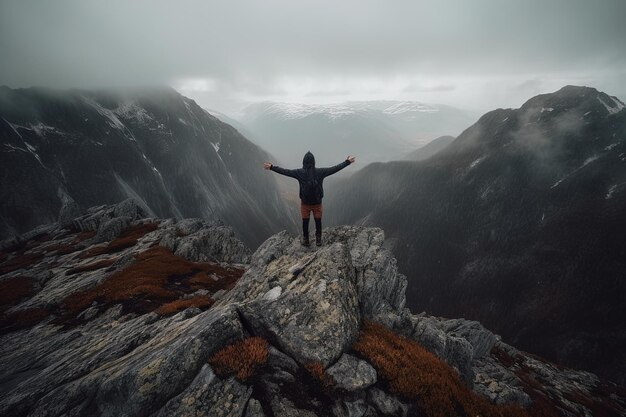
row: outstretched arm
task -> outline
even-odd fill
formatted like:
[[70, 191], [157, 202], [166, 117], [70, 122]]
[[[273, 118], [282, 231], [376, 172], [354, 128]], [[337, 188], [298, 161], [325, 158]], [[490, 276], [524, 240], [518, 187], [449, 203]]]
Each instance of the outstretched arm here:
[[296, 176], [296, 170], [286, 169], [282, 168], [267, 162], [263, 164], [265, 170], [271, 170], [279, 174], [295, 178]]
[[351, 164], [355, 162], [355, 157], [351, 156], [348, 156], [345, 161], [339, 164], [332, 167], [326, 168], [321, 168], [317, 170], [324, 177], [330, 176], [331, 175], [341, 170]]

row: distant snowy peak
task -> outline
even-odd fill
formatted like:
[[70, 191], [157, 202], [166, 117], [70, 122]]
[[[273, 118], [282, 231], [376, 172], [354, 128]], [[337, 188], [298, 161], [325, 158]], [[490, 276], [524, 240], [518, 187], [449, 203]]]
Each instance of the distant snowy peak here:
[[299, 119], [315, 115], [323, 116], [333, 119], [361, 114], [367, 114], [373, 112], [381, 112], [388, 115], [399, 116], [409, 115], [413, 113], [436, 113], [440, 111], [439, 107], [433, 105], [410, 101], [360, 101], [358, 102], [348, 102], [319, 105], [313, 105], [298, 103], [274, 102], [266, 102], [253, 104], [245, 108], [242, 113], [242, 118], [247, 121], [269, 116], [282, 120]]

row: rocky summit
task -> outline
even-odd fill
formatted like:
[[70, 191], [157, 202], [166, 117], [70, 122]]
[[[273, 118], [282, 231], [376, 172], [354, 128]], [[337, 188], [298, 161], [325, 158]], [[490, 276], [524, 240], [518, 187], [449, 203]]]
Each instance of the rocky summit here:
[[116, 205], [95, 207], [83, 214], [67, 211], [59, 221], [0, 244], [0, 415], [11, 416], [427, 416], [619, 416], [625, 413], [626, 392], [592, 374], [561, 367], [515, 349], [475, 321], [412, 314], [405, 306], [406, 277], [399, 272], [381, 229], [345, 226], [326, 229], [322, 248], [306, 248], [285, 231], [270, 237], [253, 254], [236, 238], [232, 230], [218, 221], [153, 219], [132, 199]]

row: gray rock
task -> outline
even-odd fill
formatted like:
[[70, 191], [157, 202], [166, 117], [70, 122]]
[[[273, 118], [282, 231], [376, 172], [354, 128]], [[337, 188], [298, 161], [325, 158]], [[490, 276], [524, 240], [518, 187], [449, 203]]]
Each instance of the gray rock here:
[[77, 203], [67, 195], [64, 195], [62, 206], [59, 212], [58, 223], [60, 227], [66, 227], [72, 224], [73, 220], [78, 217], [82, 216], [82, 211]]
[[132, 199], [127, 199], [113, 206], [113, 217], [128, 217], [132, 220], [136, 220], [147, 217], [150, 210], [145, 207], [139, 201]]
[[300, 409], [294, 406], [292, 402], [285, 398], [281, 397], [272, 400], [271, 407], [275, 417], [317, 417], [317, 414], [312, 411]]
[[[40, 416], [75, 415], [145, 415], [158, 410], [172, 397], [183, 391], [192, 381], [211, 353], [228, 343], [244, 336], [236, 312], [231, 308], [211, 309], [185, 321], [176, 320], [176, 316], [147, 324], [143, 316], [120, 322], [107, 314], [101, 315], [75, 331], [61, 332], [57, 326], [40, 325], [27, 332], [18, 332], [2, 337], [0, 356], [4, 394], [0, 400], [0, 415], [30, 414]], [[47, 343], [25, 343], [26, 340], [45, 340]], [[23, 346], [18, 351], [6, 344]]]
[[530, 397], [524, 392], [521, 381], [512, 371], [502, 366], [494, 359], [490, 357], [484, 357], [477, 360], [474, 366], [475, 378], [473, 390], [495, 404], [517, 404], [523, 407], [529, 406], [531, 402]]
[[457, 370], [462, 379], [468, 386], [472, 386], [474, 379], [474, 375], [472, 367], [473, 355], [473, 349], [471, 344], [465, 339], [448, 334], [443, 330], [441, 321], [436, 318], [428, 316], [414, 315], [409, 315], [404, 318], [410, 322], [410, 327], [403, 323], [402, 328], [406, 332], [405, 335], [419, 343], [432, 353], [436, 355]]
[[326, 373], [332, 377], [337, 387], [350, 391], [363, 390], [377, 382], [377, 374], [375, 369], [368, 363], [351, 355], [344, 353], [336, 363], [327, 369]]
[[245, 417], [265, 417], [261, 404], [259, 401], [253, 398], [250, 398], [246, 407]]
[[[252, 389], [238, 382], [232, 377], [226, 380], [221, 380], [214, 375], [209, 365], [205, 364], [189, 386], [181, 393], [169, 401], [157, 412], [152, 416], [157, 417], [186, 417], [191, 416], [240, 417], [244, 415]], [[246, 412], [246, 416], [251, 415]]]
[[361, 399], [345, 400], [342, 399], [335, 401], [332, 411], [335, 417], [363, 417], [368, 410], [368, 406], [365, 400]]
[[[246, 322], [256, 333], [263, 336], [302, 364], [317, 361], [326, 366], [336, 360], [354, 341], [358, 332], [360, 320], [354, 274], [349, 263], [349, 255], [345, 245], [335, 244], [316, 251], [306, 261], [307, 265], [295, 276], [289, 269], [303, 261], [301, 254], [284, 255], [268, 265], [262, 277], [263, 288], [269, 287], [268, 281], [273, 281], [283, 289], [278, 297], [266, 297], [268, 290], [251, 300], [246, 298], [240, 310]], [[244, 274], [238, 283], [242, 285], [255, 285], [258, 277]], [[247, 288], [243, 291], [258, 290], [258, 288]]]
[[176, 246], [175, 254], [195, 262], [203, 262], [207, 261], [237, 263], [248, 263], [250, 259], [250, 251], [243, 243], [236, 238], [231, 228], [226, 226], [215, 226], [206, 224], [198, 230], [189, 235], [181, 237]]
[[384, 235], [381, 229], [343, 226], [325, 229], [325, 246], [313, 252], [302, 247], [298, 240], [283, 232], [273, 236], [263, 243], [252, 256], [249, 268], [233, 290], [218, 303], [235, 302], [241, 304], [241, 312], [248, 325], [257, 333], [263, 335], [301, 363], [320, 361], [326, 366], [333, 362], [353, 342], [359, 327], [361, 317], [372, 318], [377, 314], [403, 311], [405, 302], [406, 278], [398, 272], [392, 255], [382, 247]]
[[367, 228], [348, 226], [342, 226], [325, 229], [325, 241], [329, 244], [339, 242], [348, 246], [350, 253], [351, 262], [355, 270], [357, 278], [357, 286], [359, 297], [359, 304], [363, 318], [372, 318], [378, 314], [389, 311], [400, 312], [406, 304], [406, 288], [407, 284], [406, 277], [398, 272], [395, 257], [383, 245], [385, 237], [381, 228]]
[[399, 400], [397, 397], [390, 395], [377, 388], [372, 388], [368, 390], [368, 402], [373, 405], [380, 414], [384, 416], [394, 416], [403, 417], [407, 415], [409, 409], [408, 405]]
[[124, 229], [128, 227], [131, 221], [130, 217], [123, 216], [121, 217], [116, 217], [106, 221], [101, 222], [98, 227], [97, 233], [93, 241], [94, 243], [107, 242], [112, 240], [120, 235]]
[[500, 338], [496, 335], [483, 327], [479, 322], [461, 319], [442, 320], [442, 329], [447, 333], [453, 336], [462, 338], [468, 341], [471, 345], [473, 349], [473, 359], [481, 358], [487, 355], [495, 344]]

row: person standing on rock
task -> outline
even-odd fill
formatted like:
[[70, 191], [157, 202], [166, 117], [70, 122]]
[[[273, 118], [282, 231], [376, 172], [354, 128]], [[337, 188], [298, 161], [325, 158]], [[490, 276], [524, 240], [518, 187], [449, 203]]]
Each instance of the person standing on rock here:
[[309, 151], [304, 155], [303, 162], [303, 167], [299, 169], [285, 169], [270, 163], [264, 163], [264, 169], [273, 171], [277, 173], [297, 179], [299, 183], [299, 196], [301, 200], [301, 206], [300, 208], [302, 220], [303, 236], [302, 244], [305, 246], [310, 246], [309, 237], [309, 227], [310, 213], [313, 212], [316, 228], [316, 245], [321, 247], [322, 241], [322, 227], [321, 223], [323, 190], [322, 184], [324, 178], [337, 172], [355, 162], [355, 157], [349, 155], [344, 162], [329, 168], [316, 168], [314, 155]]

